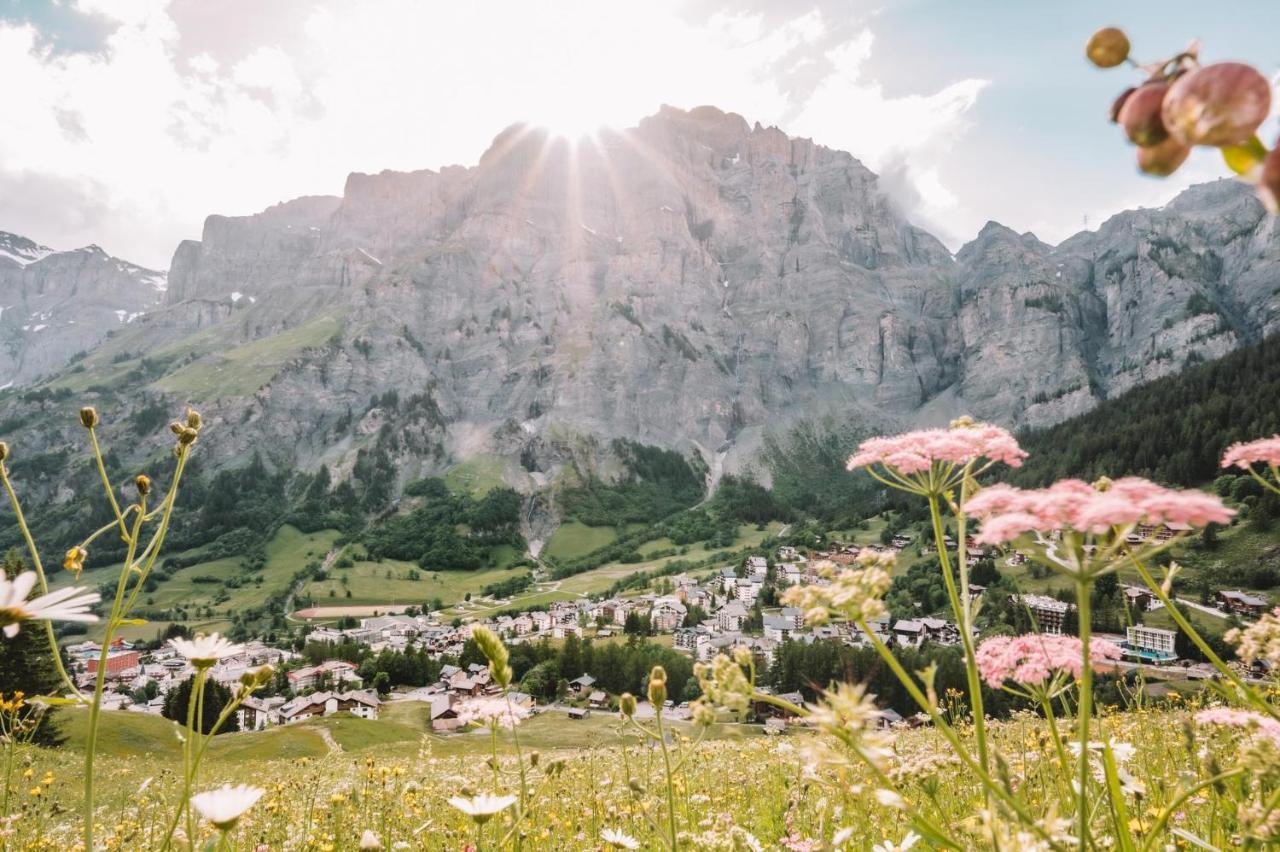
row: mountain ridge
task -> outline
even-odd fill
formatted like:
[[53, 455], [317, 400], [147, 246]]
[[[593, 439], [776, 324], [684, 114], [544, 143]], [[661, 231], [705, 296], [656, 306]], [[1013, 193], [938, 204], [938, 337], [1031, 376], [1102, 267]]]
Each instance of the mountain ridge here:
[[[866, 420], [886, 429], [944, 421], [962, 412], [1018, 427], [1049, 425], [1191, 361], [1214, 358], [1276, 329], [1274, 276], [1280, 271], [1280, 239], [1248, 189], [1228, 180], [1193, 188], [1163, 209], [1127, 211], [1054, 247], [993, 222], [956, 253], [899, 215], [874, 174], [852, 156], [706, 106], [686, 111], [666, 107], [628, 131], [603, 131], [594, 144], [573, 145], [536, 128], [516, 124], [500, 133], [475, 166], [348, 176], [343, 196], [307, 196], [244, 217], [209, 216], [200, 241], [184, 241], [175, 252], [163, 301], [42, 383], [131, 411], [144, 405], [197, 403], [212, 423], [230, 427], [206, 449], [214, 466], [234, 465], [255, 449], [268, 448], [274, 463], [304, 470], [328, 464], [339, 478], [352, 475], [361, 452], [387, 454], [399, 489], [407, 480], [478, 458], [493, 459], [505, 481], [528, 493], [554, 485], [581, 452], [601, 454], [612, 437], [698, 453], [712, 477], [750, 468], [765, 434], [828, 417]], [[49, 448], [70, 437], [55, 432], [35, 440]]]

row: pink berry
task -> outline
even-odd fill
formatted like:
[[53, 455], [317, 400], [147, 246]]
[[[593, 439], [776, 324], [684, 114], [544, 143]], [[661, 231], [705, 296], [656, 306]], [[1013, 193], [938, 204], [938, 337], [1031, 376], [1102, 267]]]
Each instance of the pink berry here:
[[1170, 136], [1162, 120], [1162, 105], [1169, 86], [1163, 82], [1151, 82], [1142, 86], [1126, 98], [1119, 112], [1118, 119], [1130, 140], [1141, 147], [1149, 147], [1158, 145]]
[[1272, 89], [1267, 79], [1253, 67], [1242, 63], [1226, 62], [1202, 67], [1180, 77], [1170, 86], [1163, 103], [1163, 122], [1171, 136], [1184, 145], [1228, 146], [1241, 144], [1251, 138], [1270, 111]]

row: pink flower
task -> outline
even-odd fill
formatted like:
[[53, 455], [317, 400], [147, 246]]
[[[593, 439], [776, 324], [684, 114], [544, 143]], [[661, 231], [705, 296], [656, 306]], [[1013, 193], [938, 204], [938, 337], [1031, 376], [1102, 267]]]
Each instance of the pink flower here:
[[1272, 741], [1276, 746], [1280, 748], [1280, 722], [1260, 713], [1224, 707], [1215, 707], [1198, 712], [1194, 719], [1201, 724], [1243, 728], [1255, 730], [1264, 737]]
[[1006, 544], [1024, 533], [1067, 530], [1100, 535], [1115, 527], [1129, 527], [1140, 523], [1180, 530], [1203, 527], [1211, 523], [1228, 523], [1235, 513], [1214, 496], [1198, 491], [1169, 489], [1141, 478], [1131, 477], [1114, 481], [1097, 488], [1078, 480], [1062, 480], [1045, 489], [1024, 490], [1005, 485], [997, 485], [984, 489], [966, 502], [965, 508], [970, 515], [983, 521], [982, 528], [975, 537], [980, 544]]
[[862, 442], [857, 452], [848, 461], [848, 470], [880, 464], [906, 475], [929, 471], [934, 461], [962, 465], [980, 458], [1003, 462], [1017, 468], [1027, 455], [1007, 430], [988, 424], [973, 424], [958, 421], [951, 428], [919, 430], [889, 437], [875, 437]]
[[[1010, 680], [1026, 686], [1042, 685], [1056, 671], [1066, 672], [1079, 679], [1083, 670], [1083, 645], [1079, 637], [1027, 634], [1019, 637], [995, 637], [982, 642], [976, 653], [976, 663], [983, 679], [991, 688], [998, 688]], [[1103, 640], [1094, 640], [1090, 646], [1090, 658], [1094, 666], [1121, 658], [1121, 649], [1113, 643]]]
[[1234, 465], [1243, 469], [1248, 469], [1253, 463], [1262, 462], [1270, 466], [1280, 465], [1280, 435], [1269, 438], [1261, 439], [1245, 443], [1239, 442], [1228, 448], [1221, 461], [1221, 467], [1226, 468]]

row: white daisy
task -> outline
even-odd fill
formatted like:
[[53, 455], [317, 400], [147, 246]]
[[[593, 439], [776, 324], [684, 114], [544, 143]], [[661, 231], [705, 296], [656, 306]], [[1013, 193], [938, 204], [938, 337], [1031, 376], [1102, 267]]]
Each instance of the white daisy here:
[[453, 797], [448, 799], [448, 803], [455, 808], [470, 816], [478, 823], [486, 822], [495, 815], [509, 807], [517, 801], [516, 796], [497, 796], [482, 794], [469, 799], [460, 797]]
[[30, 620], [51, 620], [85, 622], [98, 621], [98, 616], [88, 611], [89, 607], [101, 599], [97, 592], [88, 592], [84, 587], [67, 587], [30, 600], [26, 600], [38, 580], [35, 572], [28, 571], [20, 574], [12, 581], [0, 575], [0, 624], [6, 637], [12, 637], [18, 633], [22, 622]]
[[230, 831], [247, 810], [254, 805], [265, 792], [263, 789], [245, 785], [234, 786], [225, 785], [218, 789], [199, 794], [191, 797], [191, 803], [202, 816], [222, 832]]
[[907, 852], [913, 848], [919, 841], [922, 837], [911, 830], [903, 839], [900, 844], [895, 844], [890, 841], [886, 841], [881, 844], [875, 844], [872, 848], [873, 852]]
[[639, 841], [619, 830], [607, 829], [603, 829], [601, 833], [601, 837], [604, 842], [611, 847], [621, 849], [635, 850], [640, 847]]
[[374, 850], [382, 848], [382, 843], [378, 835], [372, 830], [366, 829], [362, 834], [359, 847], [362, 850]]
[[233, 656], [244, 651], [244, 646], [230, 642], [215, 632], [214, 634], [207, 636], [198, 633], [193, 640], [175, 639], [168, 640], [171, 646], [198, 668], [206, 668], [227, 657]]

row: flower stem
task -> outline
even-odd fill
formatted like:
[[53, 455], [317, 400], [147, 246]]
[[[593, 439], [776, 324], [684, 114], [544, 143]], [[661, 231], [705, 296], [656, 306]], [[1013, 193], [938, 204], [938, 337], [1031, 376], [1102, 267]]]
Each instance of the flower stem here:
[[1090, 587], [1086, 580], [1080, 579], [1076, 585], [1082, 660], [1082, 666], [1077, 713], [1080, 753], [1078, 757], [1078, 777], [1079, 789], [1077, 793], [1079, 849], [1087, 850], [1089, 831], [1088, 794], [1089, 770], [1089, 741], [1092, 706], [1093, 673], [1090, 654], [1091, 614]]
[[661, 748], [665, 769], [666, 791], [670, 842], [670, 846], [673, 851], [678, 849], [678, 837], [674, 790], [674, 781], [668, 746], [666, 742], [662, 722], [662, 707], [655, 707], [655, 725], [658, 742]]
[[[946, 545], [938, 497], [931, 493], [928, 497], [934, 535], [941, 563], [944, 580], [950, 603], [960, 628], [960, 636], [965, 658], [966, 675], [974, 724], [974, 731], [977, 744], [978, 760], [984, 771], [989, 770], [989, 762], [985, 723], [985, 713], [973, 641], [971, 611], [968, 599], [968, 566], [964, 559], [959, 567], [962, 587], [965, 593], [965, 600], [961, 602], [952, 573], [949, 553]], [[956, 531], [962, 543], [965, 531], [962, 521]]]

